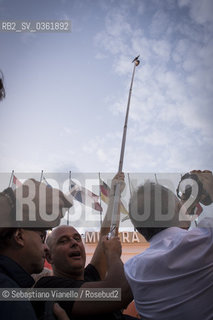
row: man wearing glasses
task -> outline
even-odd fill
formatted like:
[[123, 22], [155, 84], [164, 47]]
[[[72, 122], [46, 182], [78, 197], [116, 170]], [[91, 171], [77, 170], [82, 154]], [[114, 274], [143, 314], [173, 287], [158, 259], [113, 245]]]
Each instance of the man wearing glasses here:
[[[58, 225], [62, 216], [62, 209], [71, 207], [72, 204], [65, 198], [64, 194], [60, 191], [49, 188], [45, 185], [34, 180], [29, 180], [14, 192], [9, 188], [0, 193], [0, 220], [1, 224], [0, 233], [0, 288], [29, 288], [33, 286], [34, 280], [30, 275], [33, 273], [40, 273], [44, 265], [46, 249], [45, 239], [47, 230]], [[33, 320], [37, 319], [30, 301], [0, 301], [0, 309], [2, 320], [10, 319], [23, 320], [23, 316], [27, 319]], [[25, 195], [30, 192], [29, 185], [33, 186], [34, 195], [33, 200], [36, 220], [32, 221], [26, 221], [26, 218], [29, 217], [29, 207], [25, 205], [22, 210], [23, 220], [18, 222], [15, 219], [16, 215], [15, 208], [17, 208], [16, 201], [20, 200], [19, 195]], [[45, 208], [43, 208], [47, 214], [51, 215], [53, 210], [55, 198], [53, 196], [55, 191], [58, 196], [58, 217], [51, 222], [43, 221], [39, 215], [41, 208], [40, 202], [43, 195], [45, 196]], [[60, 320], [69, 319], [63, 314], [63, 310], [59, 310], [57, 305], [54, 310]], [[43, 194], [38, 191], [42, 190], [46, 192]]]

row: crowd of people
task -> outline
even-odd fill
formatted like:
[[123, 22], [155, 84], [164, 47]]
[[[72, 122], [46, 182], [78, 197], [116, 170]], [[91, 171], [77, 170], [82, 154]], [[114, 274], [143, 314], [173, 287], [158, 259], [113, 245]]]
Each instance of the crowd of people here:
[[[52, 306], [56, 315], [58, 311], [58, 320], [61, 316], [73, 319], [109, 319], [134, 319], [130, 316], [124, 315], [121, 310], [127, 307], [134, 297], [136, 308], [142, 319], [206, 319], [213, 319], [213, 307], [211, 303], [211, 298], [213, 291], [213, 222], [212, 218], [201, 219], [197, 227], [189, 230], [189, 221], [181, 221], [177, 218], [182, 204], [174, 194], [164, 186], [154, 183], [147, 182], [144, 186], [140, 186], [133, 194], [130, 200], [129, 209], [130, 219], [135, 227], [150, 243], [150, 247], [140, 254], [132, 258], [123, 265], [121, 258], [121, 243], [117, 236], [108, 239], [114, 196], [112, 191], [107, 211], [100, 232], [100, 239], [90, 263], [85, 267], [86, 255], [84, 246], [81, 236], [77, 230], [70, 226], [56, 226], [61, 220], [54, 221], [43, 227], [25, 227], [25, 223], [17, 227], [1, 227], [0, 232], [0, 288], [28, 288], [32, 287], [41, 288], [98, 288], [120, 288], [122, 293], [120, 301], [95, 301], [58, 301], [62, 309], [57, 305]], [[41, 319], [50, 318], [51, 314], [46, 311], [52, 307], [50, 302], [8, 301], [0, 301], [0, 307], [5, 319], [22, 319], [24, 314], [28, 319]], [[15, 202], [19, 193], [9, 188], [0, 193], [0, 215], [9, 221], [14, 214]], [[211, 172], [207, 171], [194, 171], [213, 202], [213, 177]], [[174, 211], [173, 218], [170, 226], [156, 224], [156, 212], [161, 210], [160, 214], [165, 215], [169, 212], [168, 201], [168, 196], [173, 197]], [[41, 277], [35, 285], [31, 274], [41, 272], [43, 268], [45, 257], [52, 266], [53, 275]], [[146, 191], [147, 187], [150, 191], [150, 224], [146, 225], [141, 218], [145, 213]], [[53, 208], [52, 197], [53, 190], [43, 185], [46, 195], [46, 210], [50, 215]], [[60, 200], [59, 217], [64, 207], [68, 208], [72, 206], [62, 192], [58, 192]], [[31, 179], [36, 186], [36, 192], [34, 200], [37, 217], [40, 209], [39, 204], [39, 187], [43, 184]], [[118, 173], [113, 180], [111, 191], [115, 190], [114, 186], [118, 183], [123, 184], [124, 178], [123, 173]], [[162, 206], [158, 207], [155, 196], [160, 190]], [[29, 207], [23, 206], [24, 216], [28, 216]], [[46, 229], [54, 228], [46, 239]], [[26, 191], [27, 182], [19, 187]]]
[[[121, 193], [124, 188], [124, 174], [120, 172], [113, 178], [108, 207], [100, 232], [100, 238], [90, 263], [85, 268], [86, 256], [84, 244], [78, 231], [71, 226], [60, 225], [60, 221], [64, 208], [69, 208], [74, 204], [63, 193], [34, 180], [28, 180], [14, 191], [10, 187], [0, 193], [0, 288], [52, 288], [105, 289], [120, 288], [122, 297], [118, 300], [108, 300], [98, 301], [94, 299], [84, 301], [80, 300], [40, 301], [6, 301], [1, 298], [0, 305], [1, 318], [5, 320], [42, 319], [57, 319], [61, 320], [76, 319], [107, 319], [111, 320], [135, 318], [122, 312], [134, 298], [138, 314], [142, 320], [152, 319], [157, 320], [209, 320], [213, 319], [213, 305], [211, 301], [213, 294], [213, 218], [200, 218], [197, 227], [189, 228], [191, 219], [180, 219], [180, 210], [184, 203], [184, 198], [180, 200], [167, 188], [157, 183], [147, 182], [132, 194], [129, 204], [129, 216], [134, 226], [150, 244], [149, 248], [140, 254], [132, 258], [124, 264], [121, 259], [122, 246], [118, 236], [119, 218], [118, 212], [116, 235], [112, 237], [108, 237], [114, 202], [116, 185], [120, 184]], [[26, 205], [22, 207], [24, 220], [15, 225], [16, 209], [21, 195], [29, 193], [32, 185], [34, 194], [33, 200], [35, 213], [33, 222], [26, 221], [31, 209]], [[207, 204], [213, 203], [213, 176], [211, 171], [193, 171], [211, 201]], [[53, 275], [41, 277], [36, 283], [31, 275], [40, 273], [43, 269], [45, 258], [52, 265]], [[57, 202], [58, 214], [56, 219], [43, 222], [39, 211], [44, 210], [50, 217]], [[5, 96], [4, 85], [0, 82], [1, 97]], [[201, 194], [197, 201], [205, 205], [204, 195]], [[46, 233], [49, 228], [53, 230], [46, 239]], [[147, 218], [147, 196], [149, 201], [149, 209]], [[160, 198], [161, 206], [156, 199], [157, 194]], [[165, 223], [165, 218], [169, 216], [169, 223]], [[45, 197], [45, 201], [41, 201], [41, 197]]]

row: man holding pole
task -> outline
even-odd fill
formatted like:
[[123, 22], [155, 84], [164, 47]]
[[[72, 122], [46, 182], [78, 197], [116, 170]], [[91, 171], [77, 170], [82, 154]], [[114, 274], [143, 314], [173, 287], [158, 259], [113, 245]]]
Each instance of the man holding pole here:
[[[121, 300], [110, 301], [108, 298], [103, 301], [97, 301], [94, 297], [93, 301], [58, 301], [61, 306], [67, 313], [71, 319], [106, 319], [110, 320], [121, 319], [133, 319], [132, 317], [124, 315], [119, 310], [125, 308], [132, 300], [132, 296], [131, 291], [124, 275], [123, 264], [120, 258], [121, 254], [121, 243], [117, 237], [113, 237], [109, 240], [106, 236], [110, 228], [112, 210], [114, 199], [114, 194], [116, 186], [119, 182], [121, 192], [124, 186], [122, 182], [124, 178], [123, 173], [118, 173], [114, 180], [113, 180], [107, 212], [100, 231], [100, 240], [89, 265], [85, 268], [85, 249], [80, 235], [77, 230], [69, 226], [61, 226], [54, 229], [47, 239], [47, 244], [49, 248], [48, 256], [48, 261], [52, 264], [53, 272], [53, 276], [41, 278], [37, 283], [35, 287], [52, 288], [78, 288], [91, 290], [113, 288], [112, 290], [121, 289]], [[38, 317], [42, 309], [41, 303], [38, 303], [36, 309]], [[118, 231], [116, 227], [115, 233]]]
[[[93, 256], [91, 263], [87, 268], [89, 269], [89, 277], [88, 270], [84, 270], [85, 262], [85, 252], [80, 235], [73, 227], [60, 227], [54, 230], [47, 241], [49, 248], [49, 261], [52, 265], [55, 277], [46, 277], [38, 281], [36, 287], [52, 287], [61, 288], [65, 287], [98, 288], [121, 287], [122, 291], [122, 300], [114, 302], [105, 301], [99, 302], [93, 302], [81, 301], [62, 303], [61, 304], [68, 314], [73, 320], [75, 315], [79, 317], [91, 319], [91, 316], [104, 319], [123, 319], [129, 317], [121, 314], [113, 314], [113, 312], [128, 305], [132, 299], [132, 295], [124, 274], [122, 261], [120, 260], [121, 250], [121, 246], [119, 240], [113, 237], [117, 234], [120, 217], [119, 204], [120, 206], [121, 183], [113, 183], [111, 190], [112, 190], [107, 212], [101, 230], [101, 236], [108, 234], [108, 238], [104, 237], [98, 245]], [[121, 180], [125, 179], [122, 173], [129, 111], [131, 96], [136, 66], [140, 63], [138, 55], [133, 61], [134, 65], [130, 87], [123, 133], [121, 148], [119, 165], [117, 179]], [[106, 265], [108, 270], [107, 276], [105, 278], [106, 269]]]
[[[128, 317], [121, 314], [113, 314], [112, 312], [116, 311], [126, 306], [132, 299], [132, 295], [124, 275], [123, 265], [120, 258], [121, 254], [121, 245], [118, 238], [112, 238], [116, 234], [119, 218], [119, 208], [121, 189], [120, 183], [116, 183], [115, 191], [113, 186], [112, 200], [109, 201], [108, 214], [106, 217], [106, 225], [104, 221], [101, 231], [102, 236], [110, 231], [108, 237], [103, 237], [102, 242], [98, 244], [89, 268], [89, 278], [90, 283], [86, 281], [84, 272], [85, 254], [84, 248], [78, 233], [74, 228], [68, 227], [61, 227], [53, 232], [48, 242], [50, 247], [49, 260], [52, 263], [54, 272], [56, 276], [49, 279], [40, 287], [63, 287], [62, 282], [66, 281], [68, 287], [72, 287], [74, 279], [75, 287], [111, 288], [120, 287], [122, 290], [122, 301], [85, 302], [77, 301], [68, 305], [64, 305], [65, 309], [70, 316], [76, 315], [86, 316], [90, 319], [96, 315], [98, 319], [100, 314], [107, 319], [124, 319]], [[138, 56], [133, 60], [134, 66], [129, 94], [127, 109], [122, 142], [118, 174], [117, 179], [121, 179], [126, 136], [131, 94], [135, 70], [135, 68], [139, 63]], [[70, 271], [60, 264], [57, 253], [60, 253], [59, 246], [61, 249], [64, 245], [64, 250], [60, 251], [64, 253], [64, 262], [66, 259], [70, 260]], [[2, 80], [0, 84], [1, 94], [2, 98], [5, 94]], [[106, 272], [106, 265], [108, 270], [106, 277], [104, 277]], [[19, 239], [22, 243], [19, 232]], [[34, 232], [32, 229], [28, 232]], [[71, 286], [70, 280], [73, 281]], [[59, 257], [63, 258], [63, 254]], [[49, 280], [51, 280], [52, 286]], [[39, 287], [39, 282], [37, 286]], [[110, 229], [109, 227], [110, 220]]]

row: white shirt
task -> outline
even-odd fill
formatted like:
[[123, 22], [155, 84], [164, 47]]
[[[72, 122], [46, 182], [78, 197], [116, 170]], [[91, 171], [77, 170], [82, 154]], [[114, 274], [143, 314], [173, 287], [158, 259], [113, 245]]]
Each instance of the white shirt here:
[[150, 243], [150, 247], [140, 254], [130, 259], [124, 266], [126, 277], [133, 292], [136, 308], [142, 319], [167, 320], [213, 320], [213, 218], [205, 218], [199, 223], [199, 227], [189, 231], [174, 227], [166, 229], [152, 237]]

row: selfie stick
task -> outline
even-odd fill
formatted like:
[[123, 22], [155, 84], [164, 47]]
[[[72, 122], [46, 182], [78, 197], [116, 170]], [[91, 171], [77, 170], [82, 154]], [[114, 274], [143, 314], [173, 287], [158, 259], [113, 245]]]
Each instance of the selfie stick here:
[[[121, 148], [119, 164], [118, 172], [122, 172], [123, 166], [124, 154], [126, 141], [127, 127], [129, 113], [131, 96], [136, 66], [138, 66], [140, 62], [138, 59], [139, 55], [131, 62], [135, 64], [134, 65], [131, 82], [129, 92], [128, 101], [127, 105], [125, 121], [123, 130], [123, 134]], [[111, 222], [110, 231], [108, 235], [108, 239], [115, 235], [117, 225], [118, 221], [118, 216], [120, 201], [121, 192], [120, 191], [120, 184], [118, 183], [115, 188], [115, 193], [113, 206], [112, 213], [112, 217]]]

